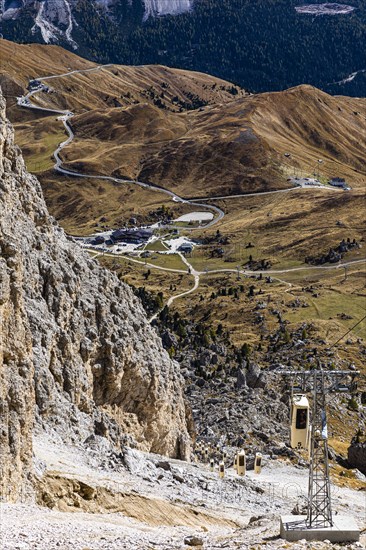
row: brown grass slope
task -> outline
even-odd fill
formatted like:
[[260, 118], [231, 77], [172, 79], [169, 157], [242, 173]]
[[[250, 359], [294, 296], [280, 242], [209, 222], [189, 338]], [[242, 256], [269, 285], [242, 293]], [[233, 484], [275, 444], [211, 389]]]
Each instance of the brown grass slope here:
[[21, 45], [0, 38], [0, 84], [4, 95], [7, 100], [7, 109], [8, 115], [12, 122], [30, 120], [34, 119], [36, 115], [30, 112], [24, 110], [21, 112], [15, 107], [17, 96], [23, 95], [30, 79], [55, 74], [61, 74], [73, 70], [92, 68], [95, 64], [85, 59], [79, 57], [57, 46], [35, 44]]
[[[73, 123], [77, 139], [65, 152], [65, 162], [91, 171], [133, 177], [163, 185], [186, 196], [205, 196], [275, 189], [286, 186], [286, 175], [299, 171], [308, 176], [317, 168], [318, 159], [322, 159], [321, 171], [323, 176], [343, 176], [350, 180], [353, 186], [363, 185], [366, 172], [366, 100], [341, 97], [332, 97], [310, 86], [300, 86], [284, 92], [244, 97], [228, 103], [182, 113], [169, 113], [154, 106], [133, 106], [122, 112], [119, 108], [92, 111], [76, 116]], [[285, 157], [284, 153], [291, 153], [291, 161]]]
[[308, 165], [317, 160], [318, 153], [326, 164], [331, 162], [331, 169], [336, 169], [338, 164], [340, 169], [350, 170], [354, 173], [366, 174], [366, 100], [347, 97], [333, 97], [311, 86], [304, 85], [278, 93], [270, 93], [251, 99], [255, 107], [251, 119], [256, 132], [272, 147], [280, 153], [290, 152], [299, 166]]
[[[104, 109], [119, 106], [126, 106], [147, 102], [153, 104], [157, 102], [167, 109], [178, 111], [185, 108], [185, 104], [197, 99], [204, 103], [212, 104], [232, 100], [234, 91], [238, 96], [247, 95], [245, 91], [224, 80], [202, 73], [169, 68], [162, 66], [122, 66], [112, 65], [95, 72], [71, 75], [66, 78], [54, 79], [47, 82], [51, 89], [51, 94], [43, 94], [38, 101], [40, 105], [62, 109], [67, 108], [79, 113], [96, 109]], [[0, 83], [5, 84], [5, 94], [11, 97], [25, 90], [30, 78], [61, 74], [74, 70], [93, 68], [97, 65], [59, 47], [35, 44], [21, 45], [0, 39]]]
[[28, 44], [18, 44], [1, 38], [0, 45], [1, 72], [8, 75], [11, 78], [20, 86], [26, 86], [29, 79], [54, 74], [60, 74], [72, 70], [90, 68], [96, 66], [95, 63], [82, 58], [64, 49], [54, 45]]
[[[364, 189], [366, 148], [366, 99], [332, 97], [310, 86], [302, 86], [282, 92], [249, 96], [241, 89], [234, 98], [231, 84], [208, 75], [158, 66], [125, 67], [112, 66], [98, 71], [74, 75], [49, 81], [51, 92], [40, 94], [37, 98], [39, 105], [72, 109], [76, 115], [72, 122], [77, 137], [63, 154], [64, 161], [71, 167], [90, 173], [112, 174], [145, 180], [173, 189], [182, 195], [200, 197], [284, 188], [289, 185], [285, 180], [295, 170], [310, 176], [320, 158], [324, 161], [321, 166], [322, 176], [345, 176], [354, 188]], [[61, 48], [37, 45], [21, 46], [0, 39], [1, 79], [12, 80], [21, 92], [31, 76], [61, 73], [73, 69], [93, 67], [90, 63]], [[18, 143], [23, 147], [31, 169], [37, 172], [47, 171], [52, 165], [51, 152], [55, 142], [63, 139], [63, 128], [53, 117], [19, 108], [10, 102], [9, 117], [18, 122], [16, 126]], [[194, 110], [186, 109], [188, 102], [208, 104]], [[291, 160], [285, 158], [284, 153], [291, 153]], [[97, 194], [91, 194], [89, 200], [93, 202]]]

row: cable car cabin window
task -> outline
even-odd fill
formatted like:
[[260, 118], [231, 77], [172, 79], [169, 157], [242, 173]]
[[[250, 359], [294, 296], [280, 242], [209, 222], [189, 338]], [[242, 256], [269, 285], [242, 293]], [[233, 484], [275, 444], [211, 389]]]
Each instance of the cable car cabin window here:
[[261, 466], [261, 460], [262, 460], [259, 456], [256, 460], [256, 466], [259, 467]]
[[239, 455], [239, 466], [242, 466], [240, 467], [244, 466], [244, 461], [245, 457], [243, 455]]
[[307, 425], [307, 409], [303, 408], [304, 409], [297, 409], [296, 416], [296, 429], [306, 429]]

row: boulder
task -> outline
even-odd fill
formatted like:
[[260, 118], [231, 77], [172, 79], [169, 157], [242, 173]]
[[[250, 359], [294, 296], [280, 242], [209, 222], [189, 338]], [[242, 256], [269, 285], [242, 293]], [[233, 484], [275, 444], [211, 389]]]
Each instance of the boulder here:
[[266, 384], [265, 377], [258, 365], [254, 364], [255, 363], [250, 363], [247, 370], [246, 377], [246, 382], [249, 387], [253, 389], [265, 388]]
[[348, 449], [348, 463], [351, 468], [357, 468], [361, 472], [366, 475], [366, 442], [359, 442], [353, 441]]

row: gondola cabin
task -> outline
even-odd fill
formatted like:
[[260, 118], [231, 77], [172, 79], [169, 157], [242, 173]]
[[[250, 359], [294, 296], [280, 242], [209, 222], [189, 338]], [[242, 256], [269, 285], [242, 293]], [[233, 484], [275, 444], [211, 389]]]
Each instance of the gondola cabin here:
[[299, 448], [308, 449], [309, 441], [309, 409], [310, 409], [308, 400], [306, 396], [301, 394], [292, 396], [291, 411], [291, 439], [290, 443], [292, 448]]
[[223, 461], [221, 461], [219, 465], [219, 476], [222, 480], [224, 478], [225, 474], [225, 466]]
[[245, 451], [242, 450], [237, 456], [237, 471], [238, 475], [242, 476], [245, 475], [246, 471], [246, 458]]
[[262, 465], [262, 454], [260, 453], [256, 453], [255, 458], [254, 467], [254, 471], [256, 474], [260, 474], [261, 473]]

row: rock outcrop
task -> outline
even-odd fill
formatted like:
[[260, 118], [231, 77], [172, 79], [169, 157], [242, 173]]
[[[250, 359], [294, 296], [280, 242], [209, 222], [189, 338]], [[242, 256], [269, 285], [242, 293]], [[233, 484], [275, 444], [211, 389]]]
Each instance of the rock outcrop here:
[[170, 360], [154, 330], [149, 325], [141, 305], [130, 289], [109, 272], [103, 269], [74, 243], [70, 241], [48, 212], [37, 179], [27, 173], [19, 150], [14, 146], [12, 128], [5, 118], [5, 103], [0, 95], [0, 423], [2, 496], [9, 499], [16, 499], [26, 480], [31, 478], [32, 447], [31, 438], [33, 430], [44, 430], [63, 440], [83, 441], [93, 434], [108, 437], [117, 447], [127, 441], [142, 449], [184, 458], [189, 454], [190, 446], [181, 376], [178, 365]]
[[358, 442], [357, 440], [353, 440], [348, 450], [348, 463], [351, 468], [356, 468], [366, 475], [366, 442]]

